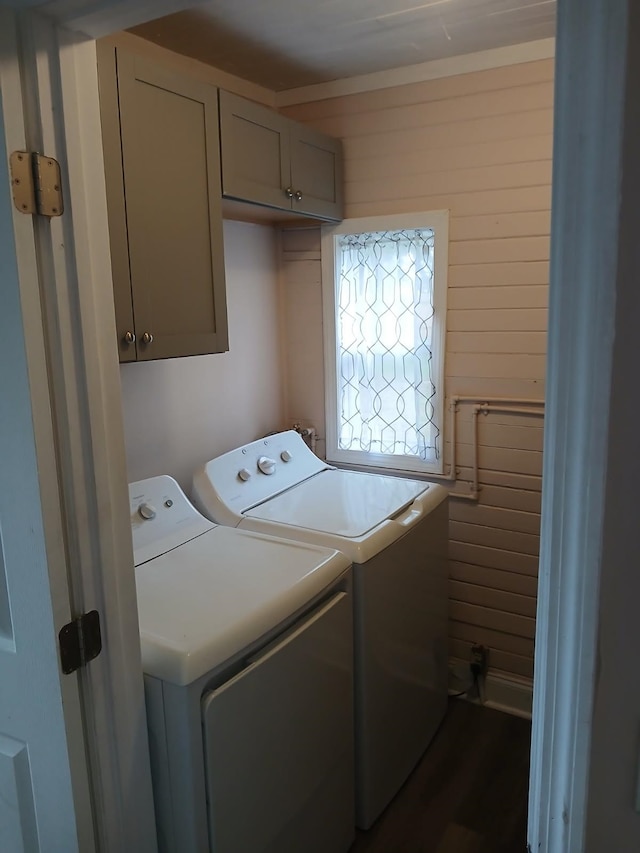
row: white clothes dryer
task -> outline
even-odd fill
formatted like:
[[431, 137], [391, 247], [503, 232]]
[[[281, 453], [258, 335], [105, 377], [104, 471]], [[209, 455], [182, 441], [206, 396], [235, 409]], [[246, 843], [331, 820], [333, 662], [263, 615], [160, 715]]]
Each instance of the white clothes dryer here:
[[415, 480], [335, 469], [314, 455], [295, 431], [287, 431], [258, 440], [211, 460], [194, 474], [193, 500], [205, 515], [223, 524], [338, 549], [353, 562], [354, 589], [356, 762], [356, 825], [367, 830], [399, 790], [429, 744], [447, 708], [448, 532], [448, 491], [441, 486]]
[[162, 476], [129, 484], [142, 657], [159, 849], [173, 853], [295, 853], [303, 851], [346, 853], [354, 838], [352, 605], [349, 559], [333, 550], [217, 526], [199, 515], [173, 478]]

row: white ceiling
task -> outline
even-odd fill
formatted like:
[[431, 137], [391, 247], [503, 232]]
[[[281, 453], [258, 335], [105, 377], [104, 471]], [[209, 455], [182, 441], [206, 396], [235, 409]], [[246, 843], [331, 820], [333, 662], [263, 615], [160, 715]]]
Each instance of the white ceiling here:
[[277, 91], [464, 54], [551, 37], [555, 34], [556, 0], [206, 0], [192, 10], [179, 12], [133, 28], [131, 32], [177, 52], [206, 62], [230, 73]]

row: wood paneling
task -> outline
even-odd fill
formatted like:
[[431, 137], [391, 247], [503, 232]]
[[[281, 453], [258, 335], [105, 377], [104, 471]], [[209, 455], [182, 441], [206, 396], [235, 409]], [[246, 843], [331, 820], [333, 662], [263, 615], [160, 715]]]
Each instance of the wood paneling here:
[[[318, 102], [305, 103], [294, 107], [293, 110], [299, 120], [317, 123], [324, 118], [370, 109], [372, 105], [379, 110], [403, 104], [421, 104], [505, 88], [505, 68], [492, 68], [475, 73], [468, 73], [431, 80], [426, 86], [424, 82], [414, 83], [373, 92], [328, 99]], [[509, 84], [512, 88], [540, 83], [545, 80], [553, 83], [553, 63], [536, 61], [523, 63], [509, 67]]]
[[535, 599], [528, 595], [517, 594], [472, 583], [458, 581], [451, 579], [449, 585], [451, 602], [459, 601], [491, 608], [511, 614], [517, 614], [531, 618], [535, 618]]
[[[522, 597], [530, 597], [527, 601], [536, 595], [537, 580], [535, 577], [527, 576], [512, 572], [506, 572], [466, 563], [461, 563], [454, 561], [450, 561], [450, 576], [452, 583], [456, 581], [488, 588], [492, 590], [502, 590], [515, 593]], [[452, 593], [452, 597], [461, 598], [464, 591], [459, 585]], [[535, 615], [531, 611], [531, 606], [528, 602], [523, 615]]]
[[[489, 469], [493, 471], [514, 472], [530, 475], [541, 475], [542, 457], [541, 452], [501, 447], [493, 447], [483, 444], [481, 435], [479, 441], [478, 455], [479, 467]], [[457, 448], [457, 461], [459, 465], [471, 467], [472, 463], [472, 450], [471, 445], [460, 444]]]
[[[494, 118], [510, 120], [508, 128], [500, 138], [511, 138], [511, 134], [518, 132], [511, 117], [523, 113], [545, 111], [552, 107], [553, 90], [547, 81], [523, 87], [508, 87], [492, 92], [478, 92], [470, 95], [431, 101], [421, 101], [419, 87], [415, 91], [417, 100], [413, 103], [378, 107], [379, 93], [373, 92], [358, 96], [365, 109], [353, 110], [340, 116], [328, 116], [313, 124], [332, 136], [366, 136], [380, 133], [391, 129], [444, 127], [450, 130], [451, 125], [458, 123], [470, 124], [474, 121], [486, 122], [481, 127], [489, 126]], [[424, 84], [424, 92], [431, 85], [430, 81]], [[548, 131], [548, 115], [547, 123], [542, 125], [543, 130]], [[290, 114], [295, 108], [285, 111]], [[457, 137], [458, 142], [466, 137]]]
[[534, 331], [546, 331], [547, 325], [547, 313], [545, 309], [524, 308], [520, 309], [500, 309], [490, 310], [485, 309], [473, 310], [449, 310], [447, 319], [448, 329], [455, 331], [476, 331], [480, 329], [484, 331], [515, 331], [519, 332]]
[[465, 542], [461, 540], [450, 541], [449, 552], [450, 561], [463, 563], [523, 574], [533, 577], [537, 577], [537, 556], [522, 552], [508, 550], [497, 545], [487, 546], [472, 542]]
[[[343, 138], [345, 148], [347, 217], [357, 217], [439, 209], [450, 210], [446, 378], [446, 395], [542, 399], [544, 394], [551, 193], [553, 62], [546, 60], [289, 107], [286, 114]], [[479, 503], [452, 500], [450, 529], [451, 593], [451, 655], [467, 660], [472, 642], [489, 645], [492, 668], [521, 677], [531, 677], [537, 582], [543, 419], [534, 415], [496, 412], [478, 417]], [[288, 324], [303, 323], [293, 336], [299, 347], [306, 336], [313, 359], [305, 359], [304, 374], [299, 370], [294, 349], [285, 349], [289, 387], [300, 389], [289, 396], [288, 413], [313, 419], [323, 431], [322, 368], [316, 362], [322, 324], [318, 295], [320, 287], [318, 231], [301, 236], [289, 232], [284, 238], [284, 298], [297, 308], [288, 312]], [[456, 416], [458, 489], [464, 492], [473, 476], [472, 405], [460, 404]], [[445, 423], [445, 460], [450, 451]], [[308, 411], [297, 405], [306, 399]]]
[[[519, 424], [500, 422], [497, 415], [486, 415], [480, 414], [477, 427], [479, 439], [482, 444], [489, 447], [528, 450], [542, 452], [542, 434], [538, 424], [531, 417], [531, 426], [522, 425], [525, 420], [521, 415]], [[473, 438], [473, 429], [471, 421], [463, 421], [459, 419], [457, 427], [456, 438], [458, 443], [471, 445]], [[518, 417], [506, 415], [506, 417]]]
[[[428, 195], [459, 194], [469, 191], [483, 191], [530, 187], [549, 184], [551, 179], [551, 161], [541, 161], [522, 164], [509, 164], [501, 166], [470, 168], [435, 173], [405, 174], [401, 172], [392, 176], [378, 177], [373, 170], [359, 181], [351, 181], [347, 165], [345, 191], [347, 197], [359, 197], [361, 201], [383, 202], [401, 197], [409, 199], [423, 198]], [[514, 258], [504, 257], [499, 260], [511, 260]]]
[[[470, 375], [466, 377], [457, 377], [453, 376], [447, 377], [447, 394], [452, 395], [468, 395], [483, 399], [487, 396], [522, 398], [544, 398], [544, 379], [525, 379], [521, 378], [511, 379], [491, 378], [490, 382], [475, 375]], [[487, 390], [488, 384], [492, 389], [491, 394]]]
[[548, 285], [548, 261], [541, 262], [522, 262], [485, 264], [478, 266], [463, 266], [451, 267], [449, 271], [448, 284], [449, 289], [461, 287], [510, 286], [533, 285]]
[[489, 506], [480, 503], [474, 504], [463, 502], [452, 502], [450, 513], [451, 520], [472, 524], [479, 524], [486, 527], [494, 528], [498, 531], [507, 530], [538, 535], [540, 526], [538, 514], [509, 508]]
[[486, 625], [491, 625], [493, 629], [505, 634], [512, 634], [533, 641], [535, 628], [535, 620], [515, 614], [476, 605], [465, 601], [450, 601], [450, 616], [455, 621], [462, 622], [472, 626], [484, 627]]
[[449, 257], [451, 266], [470, 264], [475, 266], [487, 263], [500, 263], [514, 261], [530, 261], [547, 260], [549, 249], [549, 237], [511, 237], [503, 239], [484, 240], [478, 239], [456, 242], [452, 240]]
[[[461, 215], [472, 215], [486, 213], [500, 213], [520, 210], [527, 205], [529, 210], [550, 208], [550, 185], [539, 187], [523, 187], [479, 192], [435, 194], [430, 193], [422, 198], [389, 199], [386, 204], [389, 213], [418, 212], [422, 211], [456, 207]], [[349, 209], [349, 217], [360, 217], [379, 214], [380, 206], [367, 200], [363, 202], [354, 202]]]
[[[548, 239], [550, 224], [550, 217], [549, 212], [543, 211], [528, 212], [505, 214], [496, 214], [460, 217], [453, 220], [450, 233], [450, 239], [454, 242], [465, 240], [473, 240], [497, 238], [543, 236]], [[515, 149], [522, 153], [524, 146], [519, 142], [514, 144]], [[540, 142], [535, 138], [535, 147], [539, 146]]]
[[[480, 475], [481, 491], [488, 485], [499, 486], [504, 486], [508, 488], [524, 489], [541, 492], [541, 476], [529, 475], [513, 472], [494, 471], [480, 468]], [[469, 471], [462, 468], [459, 478], [463, 480], [468, 479], [469, 475]]]
[[[449, 332], [447, 336], [447, 351], [453, 353], [459, 352], [488, 353], [516, 353], [523, 352], [531, 354], [540, 354], [546, 352], [546, 332], [540, 332], [524, 333], [520, 332]], [[455, 296], [456, 290], [449, 290], [449, 298], [450, 302]]]
[[544, 355], [512, 354], [506, 359], [503, 354], [484, 354], [483, 358], [478, 361], [477, 354], [467, 354], [449, 353], [447, 357], [447, 375], [452, 376], [465, 376], [474, 375], [478, 377], [499, 378], [537, 378], [543, 372], [546, 359]]
[[[461, 145], [457, 144], [450, 146], [438, 148], [429, 147], [429, 156], [425, 157], [424, 150], [412, 148], [404, 152], [400, 163], [386, 152], [381, 152], [374, 155], [370, 151], [362, 152], [353, 152], [353, 156], [348, 158], [350, 179], [355, 180], [367, 179], [372, 173], [379, 177], [401, 174], [413, 174], [441, 172], [449, 170], [496, 166], [508, 163], [516, 164], [534, 161], [539, 158], [541, 140], [549, 141], [550, 137], [538, 136], [530, 139], [517, 139], [500, 142], [491, 141], [479, 144]], [[425, 145], [432, 143], [433, 139], [425, 139]], [[536, 233], [535, 230], [523, 232], [527, 234]]]
[[528, 512], [540, 514], [541, 497], [540, 492], [511, 488], [505, 488], [498, 486], [491, 486], [486, 484], [482, 486], [483, 502], [491, 506], [498, 507], [505, 507], [522, 510]]
[[500, 530], [479, 525], [475, 525], [462, 522], [450, 521], [450, 538], [456, 541], [485, 545], [487, 547], [503, 549], [536, 556], [539, 551], [539, 540], [537, 536], [516, 531]]

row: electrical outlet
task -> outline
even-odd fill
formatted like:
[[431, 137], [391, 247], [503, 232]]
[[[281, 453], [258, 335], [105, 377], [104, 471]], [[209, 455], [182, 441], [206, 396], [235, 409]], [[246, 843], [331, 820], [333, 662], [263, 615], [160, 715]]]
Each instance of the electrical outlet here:
[[489, 664], [489, 649], [481, 644], [473, 644], [471, 649], [470, 658], [470, 666], [474, 678], [481, 677], [485, 677], [487, 673]]

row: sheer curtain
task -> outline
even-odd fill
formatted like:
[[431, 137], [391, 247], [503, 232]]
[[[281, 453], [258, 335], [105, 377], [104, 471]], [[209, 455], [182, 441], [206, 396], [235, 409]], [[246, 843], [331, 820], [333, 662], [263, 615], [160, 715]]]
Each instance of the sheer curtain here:
[[429, 228], [344, 235], [339, 240], [339, 275], [337, 304], [338, 358], [339, 448], [385, 454], [411, 456], [430, 462], [439, 459], [439, 432], [434, 423], [433, 398], [436, 392], [432, 375], [434, 252], [434, 232]]

